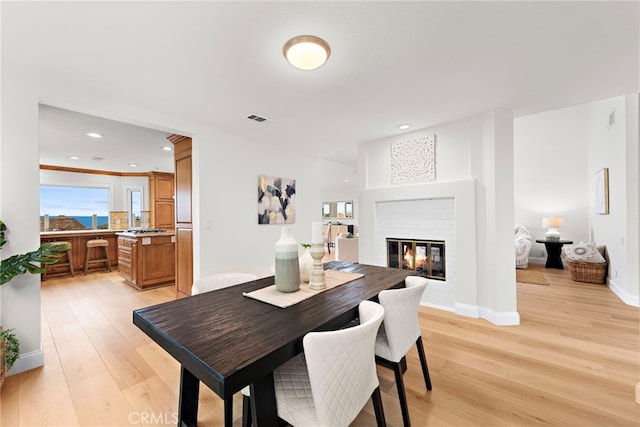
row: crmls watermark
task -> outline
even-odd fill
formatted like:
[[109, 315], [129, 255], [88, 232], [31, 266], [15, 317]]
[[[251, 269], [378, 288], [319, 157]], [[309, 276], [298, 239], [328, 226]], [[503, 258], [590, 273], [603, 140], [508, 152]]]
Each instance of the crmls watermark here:
[[169, 413], [169, 412], [160, 413], [148, 412], [131, 412], [128, 417], [129, 423], [134, 424], [138, 424], [142, 425], [149, 424], [169, 424], [176, 425], [178, 421], [178, 413], [176, 412]]

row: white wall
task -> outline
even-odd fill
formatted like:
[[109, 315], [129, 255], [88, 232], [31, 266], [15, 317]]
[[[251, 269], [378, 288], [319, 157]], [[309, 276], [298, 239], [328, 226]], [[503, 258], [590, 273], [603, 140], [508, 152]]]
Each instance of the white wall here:
[[[2, 125], [1, 134], [2, 154], [0, 172], [1, 193], [0, 198], [0, 217], [9, 227], [7, 235], [8, 243], [3, 247], [2, 257], [34, 250], [39, 246], [39, 178], [37, 109], [38, 101], [34, 87], [21, 79], [18, 71], [9, 67], [3, 60], [2, 71]], [[14, 366], [12, 372], [19, 371], [42, 365], [44, 361], [40, 336], [40, 320], [41, 322], [39, 276], [27, 274], [15, 278], [10, 282], [2, 286], [2, 317], [0, 321], [4, 329], [14, 328], [21, 345], [21, 358]]]
[[198, 201], [194, 204], [195, 278], [216, 272], [231, 271], [246, 271], [262, 276], [273, 274], [271, 268], [274, 262], [274, 246], [280, 235], [282, 225], [258, 225], [257, 188], [259, 175], [279, 176], [296, 179], [296, 222], [290, 226], [294, 238], [299, 242], [309, 242], [311, 238], [311, 221], [321, 221], [323, 177], [333, 166], [320, 159], [301, 157], [265, 149], [269, 144], [264, 141], [254, 141], [212, 130], [194, 136], [194, 194]]
[[559, 216], [564, 219], [564, 226], [559, 230], [563, 239], [575, 241], [589, 241], [589, 220], [586, 214], [589, 205], [588, 140], [589, 106], [585, 104], [577, 106], [521, 117], [514, 119], [514, 156], [515, 222], [528, 228], [534, 240], [531, 248], [530, 257], [542, 264], [546, 258], [543, 244], [535, 243], [535, 239], [542, 239], [547, 230], [542, 227], [542, 217]]
[[[589, 104], [588, 176], [589, 188], [589, 216], [592, 240], [599, 244], [606, 245], [609, 256], [608, 282], [610, 287], [621, 299], [629, 304], [640, 305], [640, 280], [638, 273], [638, 200], [634, 195], [638, 194], [638, 94], [612, 98]], [[595, 187], [594, 174], [603, 167], [609, 168], [609, 215], [599, 215], [594, 213]], [[616, 123], [609, 127], [609, 115], [615, 111]]]

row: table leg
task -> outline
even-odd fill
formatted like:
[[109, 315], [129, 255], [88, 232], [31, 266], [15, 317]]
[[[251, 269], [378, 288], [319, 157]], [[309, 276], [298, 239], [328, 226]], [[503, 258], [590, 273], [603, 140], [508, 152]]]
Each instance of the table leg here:
[[200, 381], [190, 372], [183, 366], [181, 368], [181, 375], [179, 404], [178, 413], [179, 411], [178, 427], [197, 427], [197, 419], [199, 392], [199, 387]]
[[277, 412], [273, 373], [269, 373], [268, 375], [251, 384], [250, 388], [251, 400], [251, 406], [253, 425], [258, 427], [263, 426], [279, 426]]
[[561, 251], [562, 245], [558, 244], [545, 244], [547, 252], [547, 260], [544, 268], [550, 268], [563, 269], [563, 264], [561, 258]]

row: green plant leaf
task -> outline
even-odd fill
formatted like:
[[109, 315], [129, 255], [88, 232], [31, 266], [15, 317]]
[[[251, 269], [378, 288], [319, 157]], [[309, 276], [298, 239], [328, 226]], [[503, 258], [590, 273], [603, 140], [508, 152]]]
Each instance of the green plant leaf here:
[[12, 256], [2, 261], [0, 265], [0, 285], [7, 283], [13, 278], [18, 275], [29, 273], [34, 274], [39, 274], [44, 273], [45, 269], [33, 263], [49, 264], [53, 264], [66, 254], [66, 251], [70, 248], [70, 244], [53, 242], [54, 243], [44, 243], [35, 251]]
[[10, 370], [11, 368], [18, 359], [20, 354], [20, 347], [19, 342], [15, 334], [15, 329], [0, 330], [0, 340], [5, 340], [4, 358], [4, 362], [6, 371]]

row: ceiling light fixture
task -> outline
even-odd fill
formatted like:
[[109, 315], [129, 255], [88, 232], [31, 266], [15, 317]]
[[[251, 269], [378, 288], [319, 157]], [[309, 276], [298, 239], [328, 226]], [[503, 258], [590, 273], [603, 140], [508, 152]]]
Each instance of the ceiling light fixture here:
[[86, 135], [93, 138], [102, 138], [103, 136], [103, 135], [98, 133], [92, 132], [87, 132]]
[[161, 146], [162, 150], [166, 151], [170, 151], [172, 150], [171, 147], [167, 146], [162, 146], [162, 148]]
[[77, 156], [68, 156], [69, 159], [74, 160], [78, 160], [81, 159]]
[[128, 166], [133, 167], [138, 167], [139, 165], [140, 164], [130, 163], [129, 162]]
[[300, 35], [288, 40], [283, 47], [283, 54], [290, 64], [299, 69], [304, 70], [313, 70], [323, 65], [329, 57], [331, 53], [331, 49], [328, 43], [324, 40], [316, 36], [310, 35]]
[[402, 130], [406, 130], [410, 128], [411, 126], [410, 124], [404, 123], [406, 124], [401, 124], [397, 126], [398, 128], [398, 129]]

